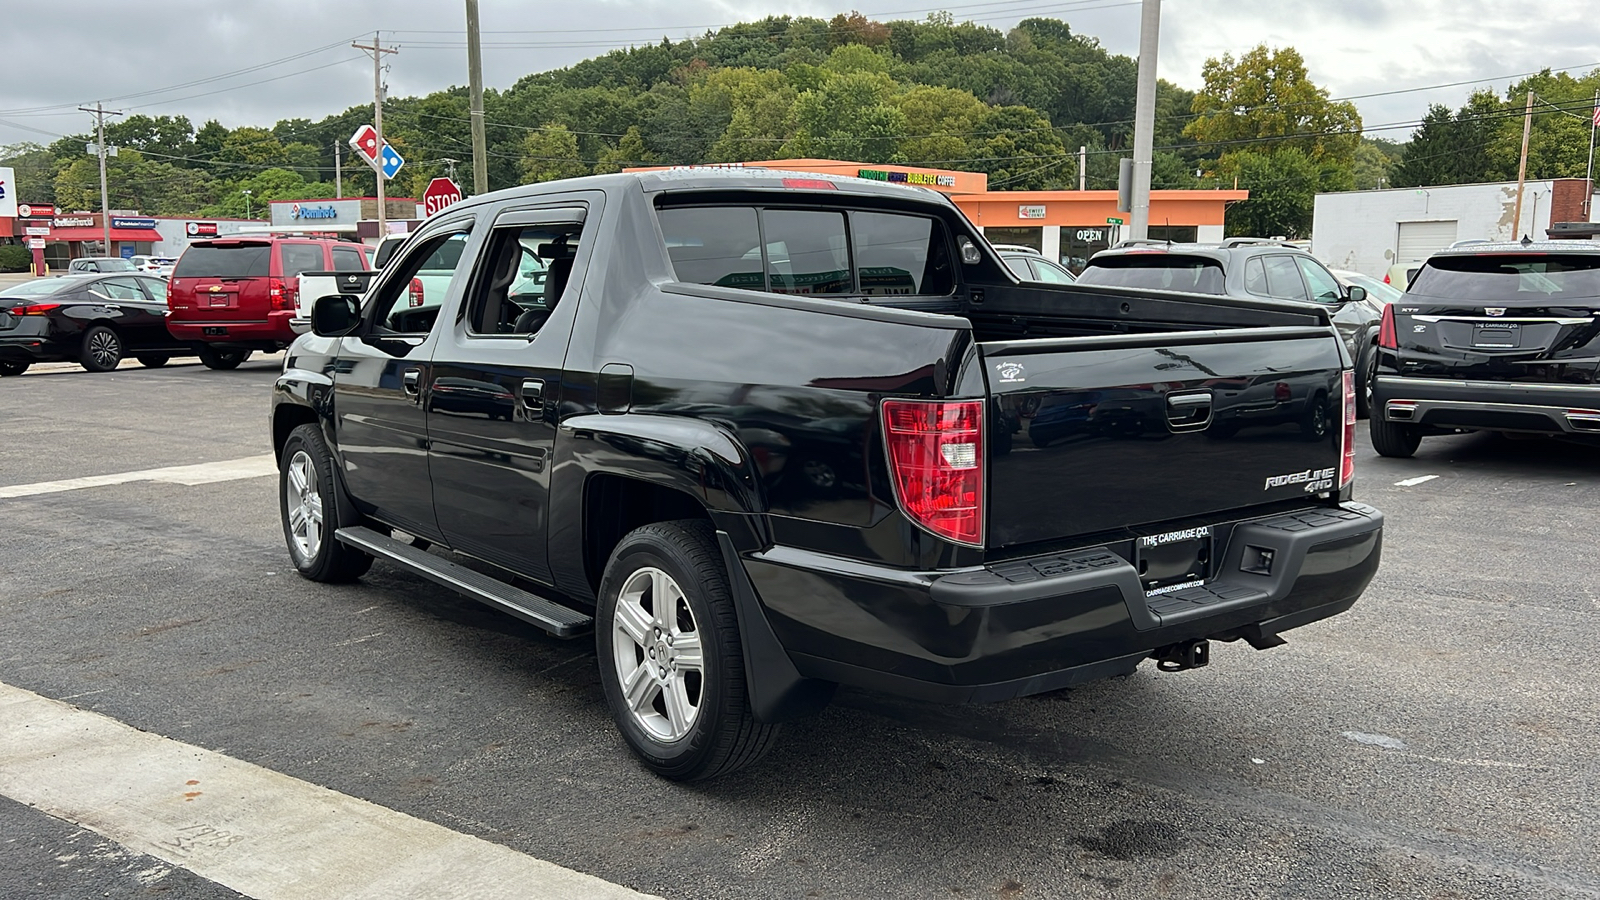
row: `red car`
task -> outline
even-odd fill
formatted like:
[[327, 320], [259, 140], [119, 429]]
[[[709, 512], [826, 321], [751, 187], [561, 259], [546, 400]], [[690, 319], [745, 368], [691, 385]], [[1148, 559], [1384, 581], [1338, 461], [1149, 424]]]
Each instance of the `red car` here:
[[275, 352], [288, 346], [297, 336], [290, 323], [296, 314], [294, 291], [298, 276], [305, 271], [367, 271], [372, 250], [360, 244], [318, 238], [241, 236], [191, 242], [179, 259], [168, 284], [169, 329], [177, 340], [201, 343], [201, 362], [213, 369], [233, 369], [246, 360], [252, 351]]

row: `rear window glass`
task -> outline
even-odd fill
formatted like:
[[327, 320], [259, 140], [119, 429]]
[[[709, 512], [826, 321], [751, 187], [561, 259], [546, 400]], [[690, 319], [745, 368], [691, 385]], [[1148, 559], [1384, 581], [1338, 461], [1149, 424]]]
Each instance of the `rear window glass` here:
[[1600, 297], [1600, 255], [1483, 254], [1431, 258], [1414, 276], [1407, 288], [1408, 293], [1453, 300], [1472, 301], [1558, 300]]
[[279, 245], [282, 274], [284, 278], [293, 278], [306, 271], [315, 271], [322, 270], [326, 267], [323, 245], [287, 243]]
[[334, 247], [331, 252], [335, 271], [365, 271], [367, 267], [364, 255], [359, 250]]
[[732, 207], [667, 208], [659, 211], [659, 219], [677, 278], [683, 282], [794, 294], [892, 296], [947, 294], [954, 288], [945, 230], [935, 218], [884, 212]]
[[269, 275], [270, 250], [272, 245], [265, 243], [250, 243], [226, 246], [191, 244], [180, 258], [172, 278], [222, 278], [265, 277]]
[[1223, 270], [1219, 262], [1207, 258], [1163, 253], [1150, 253], [1092, 259], [1087, 268], [1078, 277], [1078, 284], [1104, 285], [1135, 288], [1195, 292], [1220, 295], [1225, 293]]

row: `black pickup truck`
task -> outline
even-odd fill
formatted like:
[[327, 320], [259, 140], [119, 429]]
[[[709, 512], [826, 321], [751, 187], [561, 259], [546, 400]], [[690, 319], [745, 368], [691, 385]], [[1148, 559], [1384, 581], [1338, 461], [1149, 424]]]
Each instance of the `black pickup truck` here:
[[[1019, 282], [952, 202], [930, 190], [844, 178], [683, 169], [552, 182], [477, 197], [432, 217], [385, 266], [365, 296], [319, 297], [275, 387], [271, 416], [286, 539], [299, 572], [318, 581], [351, 581], [379, 557], [568, 638], [594, 631], [603, 688], [625, 740], [650, 769], [675, 780], [711, 777], [753, 762], [770, 744], [779, 723], [818, 710], [839, 683], [943, 702], [995, 701], [1133, 671], [1147, 657], [1169, 671], [1206, 664], [1212, 639], [1275, 647], [1284, 631], [1348, 610], [1379, 566], [1383, 516], [1351, 499], [1355, 410], [1349, 357], [1324, 311], [1273, 301]], [[442, 258], [457, 261], [441, 299], [409, 291], [414, 272]], [[1269, 414], [1287, 403], [1319, 416]]]
[[1600, 247], [1588, 241], [1531, 242], [1475, 243], [1439, 252], [1425, 262], [1411, 279], [1404, 295], [1384, 310], [1371, 376], [1371, 437], [1375, 449], [1386, 457], [1411, 457], [1424, 436], [1480, 430], [1556, 436], [1584, 443], [1600, 444], [1600, 299]]

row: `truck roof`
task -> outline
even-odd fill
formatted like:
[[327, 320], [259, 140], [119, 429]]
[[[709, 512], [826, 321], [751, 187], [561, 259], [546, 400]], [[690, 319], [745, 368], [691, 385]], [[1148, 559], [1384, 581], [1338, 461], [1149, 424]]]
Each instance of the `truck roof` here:
[[1580, 240], [1520, 241], [1480, 242], [1442, 249], [1431, 256], [1467, 256], [1489, 254], [1499, 255], [1524, 253], [1541, 255], [1555, 253], [1590, 254], [1600, 253], [1600, 242]]
[[847, 176], [765, 169], [722, 167], [687, 167], [679, 168], [589, 176], [514, 187], [471, 198], [467, 203], [523, 197], [585, 189], [608, 189], [636, 183], [646, 193], [686, 190], [828, 190], [857, 195], [954, 205], [940, 192], [920, 186], [878, 181]]

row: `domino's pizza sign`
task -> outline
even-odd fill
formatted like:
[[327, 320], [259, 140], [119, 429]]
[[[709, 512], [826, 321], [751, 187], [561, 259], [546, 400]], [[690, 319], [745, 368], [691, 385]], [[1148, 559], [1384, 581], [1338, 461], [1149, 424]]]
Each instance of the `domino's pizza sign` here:
[[290, 207], [290, 218], [297, 220], [322, 219], [337, 219], [338, 211], [333, 205], [313, 206], [296, 203]]
[[9, 167], [0, 167], [0, 217], [7, 218], [16, 218], [18, 212], [15, 185], [15, 174], [13, 169]]

